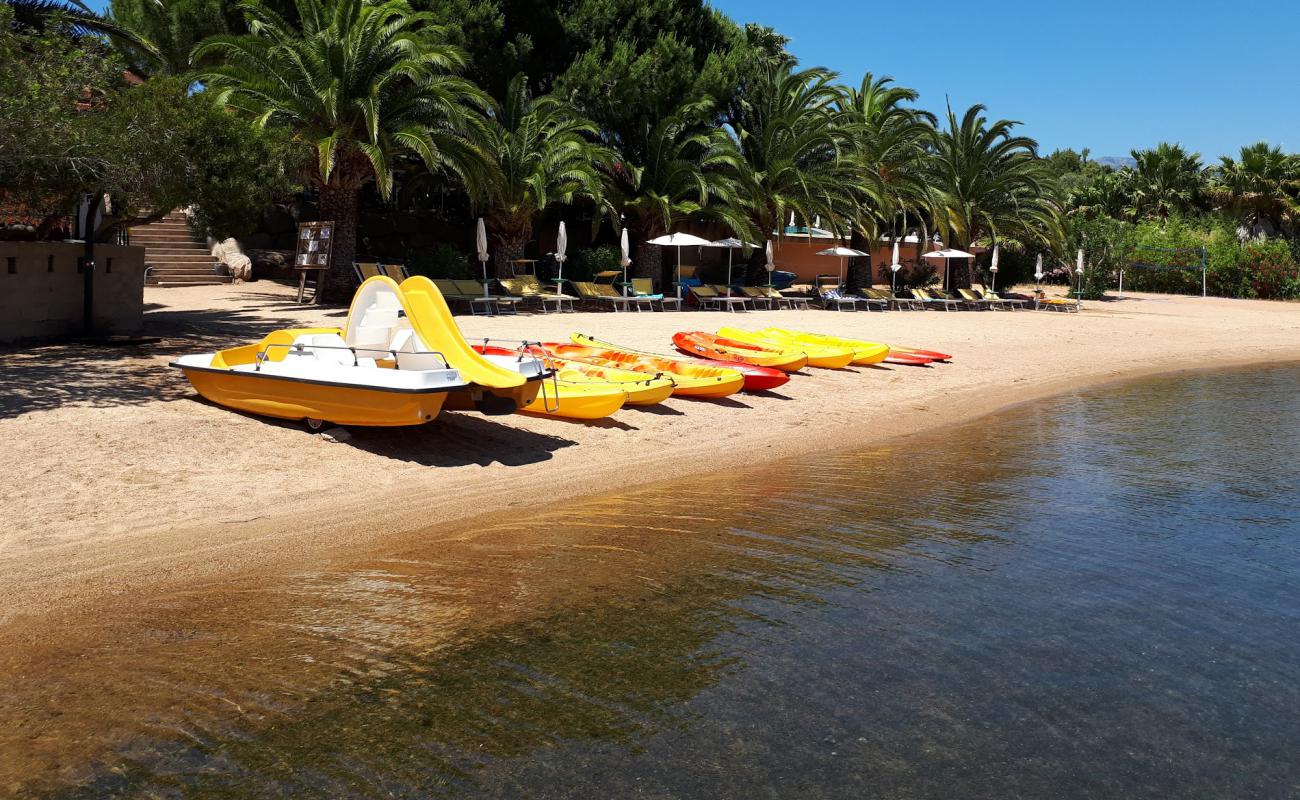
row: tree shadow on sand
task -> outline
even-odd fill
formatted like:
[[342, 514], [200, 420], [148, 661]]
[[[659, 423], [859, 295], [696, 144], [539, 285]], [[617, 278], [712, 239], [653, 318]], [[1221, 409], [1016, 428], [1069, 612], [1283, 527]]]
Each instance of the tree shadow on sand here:
[[193, 397], [195, 393], [178, 370], [167, 367], [167, 362], [183, 354], [210, 351], [256, 341], [272, 330], [303, 325], [301, 319], [266, 314], [262, 309], [208, 309], [196, 311], [156, 311], [145, 315], [145, 334], [163, 339], [157, 343], [127, 347], [104, 347], [71, 342], [0, 348], [0, 420], [18, 417], [28, 413], [51, 410], [70, 405], [98, 407], [128, 406]]

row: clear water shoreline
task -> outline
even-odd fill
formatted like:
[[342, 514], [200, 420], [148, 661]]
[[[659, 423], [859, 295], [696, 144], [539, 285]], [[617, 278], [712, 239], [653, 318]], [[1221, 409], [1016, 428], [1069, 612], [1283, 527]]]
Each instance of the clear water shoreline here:
[[[688, 796], [692, 789], [652, 766], [665, 755], [653, 742], [687, 736], [672, 747], [697, 752], [687, 735], [747, 709], [727, 727], [726, 740], [758, 724], [768, 733], [745, 735], [789, 759], [789, 770], [755, 772], [740, 783], [756, 791], [824, 771], [868, 781], [870, 770], [844, 772], [835, 758], [852, 753], [880, 758], [883, 740], [844, 737], [875, 713], [835, 698], [889, 696], [851, 677], [869, 666], [908, 690], [885, 705], [896, 710], [874, 724], [893, 726], [904, 742], [928, 738], [948, 760], [934, 763], [940, 775], [961, 761], [945, 733], [924, 720], [939, 710], [932, 702], [904, 714], [903, 707], [971, 681], [949, 672], [948, 658], [990, 681], [988, 690], [1013, 691], [985, 667], [996, 662], [1058, 698], [1051, 674], [1080, 673], [1077, 659], [1060, 660], [1059, 647], [1091, 646], [1132, 627], [1143, 582], [1200, 598], [1197, 579], [1229, 598], [1251, 585], [1257, 612], [1279, 626], [1297, 610], [1285, 611], [1293, 549], [1269, 531], [1294, 529], [1294, 510], [1269, 506], [1292, 479], [1279, 472], [1215, 497], [1245, 503], [1242, 517], [1266, 544], [1232, 545], [1236, 565], [1176, 557], [1186, 564], [1170, 572], [1164, 541], [1185, 534], [1158, 514], [1142, 516], [1140, 535], [1115, 538], [1113, 548], [1088, 553], [1110, 511], [1079, 528], [1077, 518], [1087, 508], [1069, 487], [1082, 476], [1090, 487], [1108, 487], [1091, 464], [1121, 469], [1109, 450], [1071, 452], [1060, 423], [1082, 434], [1115, 417], [1099, 439], [1108, 448], [1149, 439], [1174, 454], [1167, 426], [1124, 428], [1124, 397], [1137, 393], [1183, 423], [1205, 418], [1206, 408], [1234, 408], [1242, 418], [1201, 422], [1206, 455], [1234, 474], [1222, 437], [1248, 435], [1260, 416], [1229, 397], [1235, 384], [1295, 373], [1294, 368], [1162, 379], [1105, 391], [1089, 390], [921, 439], [917, 448], [890, 443], [852, 455], [826, 455], [799, 477], [789, 469], [765, 464], [731, 477], [721, 501], [704, 486], [678, 487], [661, 511], [647, 515], [642, 501], [666, 490], [658, 487], [579, 503], [581, 510], [538, 520], [549, 526], [545, 541], [529, 528], [505, 520], [422, 540], [415, 537], [350, 562], [326, 564], [277, 588], [251, 581], [171, 597], [116, 621], [137, 632], [137, 646], [110, 670], [109, 690], [147, 674], [158, 677], [150, 652], [184, 663], [223, 642], [222, 660], [247, 652], [270, 658], [270, 665], [236, 660], [245, 686], [251, 681], [263, 689], [252, 694], [221, 686], [216, 676], [179, 670], [167, 680], [195, 690], [183, 704], [191, 706], [189, 733], [200, 741], [156, 732], [114, 758], [141, 785], [162, 790], [200, 764], [239, 775], [270, 797], [288, 777], [266, 758], [326, 764], [342, 741], [346, 751], [374, 753], [369, 773], [351, 776], [368, 786], [421, 736], [444, 742], [427, 766], [429, 784], [388, 776], [406, 790], [510, 796], [526, 789], [537, 796], [572, 796], [575, 785], [594, 792], [632, 790], [600, 769], [576, 784], [562, 778], [571, 764], [630, 764], [630, 773]], [[1188, 623], [1168, 594], [1151, 606], [1145, 636], [1169, 653], [1196, 648], [1178, 631]], [[970, 605], [974, 610], [991, 602], [984, 577], [1003, 573], [1055, 610], [994, 610], [1008, 602], [999, 599], [975, 616], [954, 612]], [[1158, 505], [1177, 510], [1190, 486], [1137, 469], [1131, 481]], [[979, 654], [1026, 624], [1049, 634], [1029, 661], [1020, 644], [1013, 658]], [[1239, 649], [1235, 604], [1222, 622], [1197, 622], [1197, 637], [1222, 640], [1216, 659], [1229, 666], [1227, 643]], [[997, 431], [1014, 430], [1045, 448], [1018, 452], [1015, 470], [1000, 466], [1007, 441]], [[1243, 755], [1293, 743], [1294, 730], [1263, 726]], [[1143, 795], [1142, 786], [1123, 777], [1144, 771], [1130, 762], [1115, 778], [1079, 785]], [[1220, 479], [1183, 455], [1169, 455], [1171, 470], [1218, 487]], [[1159, 387], [1212, 383], [1196, 406], [1181, 405]], [[1225, 685], [1202, 661], [1181, 655], [1167, 667]], [[782, 737], [781, 725], [762, 724], [764, 704], [782, 708], [798, 746]], [[1078, 615], [1091, 604], [1124, 615], [1099, 626]], [[908, 487], [915, 500], [900, 504], [875, 483], [880, 479]], [[481, 741], [495, 755], [486, 760], [455, 754], [461, 745]], [[277, 651], [292, 654], [298, 674], [287, 682], [275, 665]], [[1260, 561], [1254, 548], [1282, 546], [1270, 552], [1272, 578], [1249, 566]], [[1106, 692], [1107, 683], [1071, 677], [1072, 692]], [[543, 772], [510, 760], [541, 746]], [[122, 784], [94, 770], [82, 776], [101, 792]], [[848, 791], [849, 784], [812, 782], [807, 796]], [[709, 759], [686, 769], [698, 789], [719, 777], [699, 770]], [[714, 762], [747, 764], [745, 751], [710, 753]], [[865, 661], [856, 640], [893, 653]], [[1041, 757], [1069, 761], [1070, 750], [1035, 747]], [[832, 738], [824, 751], [803, 741], [814, 730]], [[219, 777], [191, 796], [223, 796]], [[1102, 714], [1123, 730], [1123, 702]], [[223, 725], [264, 732], [231, 740]], [[1023, 791], [1058, 789], [1066, 783], [1021, 784]], [[1219, 773], [1200, 775], [1204, 784], [1224, 787]], [[1162, 731], [1174, 754], [1189, 746]], [[989, 721], [1005, 718], [1005, 710], [983, 706]], [[1214, 515], [1188, 517], [1195, 525], [1216, 525]], [[289, 645], [267, 639], [267, 621]], [[1011, 704], [1038, 710], [1032, 695]], [[950, 653], [930, 662], [927, 653], [935, 647]], [[1124, 457], [1152, 459], [1145, 448]], [[1159, 615], [1182, 621], [1170, 630]], [[876, 477], [886, 467], [896, 472], [887, 479]]]

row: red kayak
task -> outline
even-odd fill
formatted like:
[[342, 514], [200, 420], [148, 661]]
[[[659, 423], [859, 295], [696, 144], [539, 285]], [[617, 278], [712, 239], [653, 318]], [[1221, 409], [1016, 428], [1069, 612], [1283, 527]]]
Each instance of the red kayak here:
[[897, 346], [891, 345], [891, 356], [896, 356], [914, 358], [922, 358], [929, 362], [947, 362], [951, 360], [952, 356], [944, 353], [916, 348]]
[[926, 357], [910, 352], [897, 353], [891, 350], [890, 354], [882, 362], [888, 364], [915, 366], [926, 366], [934, 362], [936, 359]]

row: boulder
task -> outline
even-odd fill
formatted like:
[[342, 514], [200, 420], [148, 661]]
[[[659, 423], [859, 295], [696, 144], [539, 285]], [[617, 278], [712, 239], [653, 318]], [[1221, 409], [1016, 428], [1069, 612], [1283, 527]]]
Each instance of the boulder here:
[[253, 275], [251, 258], [244, 254], [237, 240], [229, 238], [214, 245], [212, 249], [212, 256], [227, 268], [229, 274], [236, 283], [251, 280]]

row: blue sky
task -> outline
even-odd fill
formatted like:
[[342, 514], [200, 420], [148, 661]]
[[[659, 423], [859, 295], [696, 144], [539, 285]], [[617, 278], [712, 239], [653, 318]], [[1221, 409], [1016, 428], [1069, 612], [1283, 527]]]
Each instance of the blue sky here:
[[934, 0], [921, 4], [856, 0], [710, 0], [738, 22], [754, 21], [774, 27], [792, 39], [789, 47], [804, 65], [822, 65], [840, 72], [844, 81], [858, 83], [864, 71], [890, 75], [921, 92], [920, 106], [942, 113], [946, 93], [959, 113], [972, 103], [985, 103], [991, 115], [1024, 121], [1023, 131], [1037, 139], [1045, 152], [1060, 147], [1091, 148], [1093, 156], [1121, 155], [1169, 139], [1201, 153], [1207, 162], [1260, 139], [1300, 152], [1300, 50], [1293, 38], [1300, 34], [1300, 0], [1266, 0], [1260, 3], [1222, 0], [1063, 0], [962, 2]]

